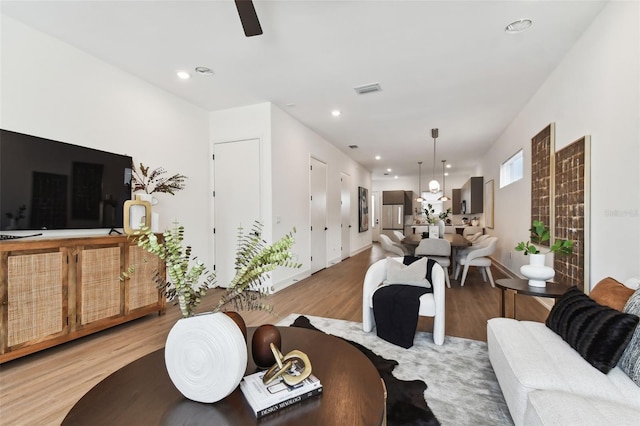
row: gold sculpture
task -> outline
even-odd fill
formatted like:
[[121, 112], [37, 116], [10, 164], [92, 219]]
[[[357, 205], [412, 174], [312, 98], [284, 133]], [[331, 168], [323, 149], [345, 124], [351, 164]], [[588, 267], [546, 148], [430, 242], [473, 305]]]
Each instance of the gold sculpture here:
[[284, 356], [274, 344], [270, 342], [270, 347], [276, 361], [274, 365], [267, 370], [263, 377], [263, 383], [267, 385], [280, 376], [287, 385], [292, 386], [299, 384], [311, 374], [312, 368], [309, 358], [306, 354], [298, 350], [291, 351]]

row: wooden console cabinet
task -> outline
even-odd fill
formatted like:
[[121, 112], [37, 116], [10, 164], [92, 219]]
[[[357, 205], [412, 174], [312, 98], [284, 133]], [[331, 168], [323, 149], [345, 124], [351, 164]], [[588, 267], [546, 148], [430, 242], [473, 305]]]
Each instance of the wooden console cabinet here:
[[[5, 362], [47, 348], [156, 312], [162, 314], [165, 310], [165, 299], [156, 287], [153, 276], [157, 270], [164, 275], [165, 269], [161, 260], [135, 245], [134, 241], [124, 236], [84, 237], [40, 239], [19, 239], [0, 242], [0, 363]], [[120, 281], [120, 277], [129, 265], [136, 265], [136, 270], [129, 280]]]

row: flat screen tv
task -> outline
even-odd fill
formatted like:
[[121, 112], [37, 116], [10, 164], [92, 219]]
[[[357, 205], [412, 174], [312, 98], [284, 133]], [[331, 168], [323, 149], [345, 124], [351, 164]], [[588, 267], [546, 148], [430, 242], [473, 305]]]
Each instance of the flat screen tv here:
[[131, 197], [131, 157], [0, 129], [0, 231], [15, 230], [50, 230], [104, 228], [121, 228], [123, 224], [123, 203]]

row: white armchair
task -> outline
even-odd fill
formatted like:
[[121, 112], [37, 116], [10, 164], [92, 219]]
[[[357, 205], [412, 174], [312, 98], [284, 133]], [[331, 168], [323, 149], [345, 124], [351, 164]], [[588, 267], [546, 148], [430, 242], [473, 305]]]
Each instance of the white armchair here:
[[455, 279], [458, 278], [461, 266], [464, 266], [461, 282], [461, 286], [464, 286], [469, 267], [470, 266], [474, 266], [479, 267], [482, 275], [483, 281], [486, 282], [488, 276], [491, 286], [495, 288], [495, 285], [490, 268], [492, 262], [489, 256], [490, 256], [494, 253], [497, 243], [497, 237], [488, 237], [477, 246], [471, 248], [469, 251], [460, 253], [457, 255], [456, 262]]
[[[436, 263], [433, 267], [431, 275], [433, 292], [424, 294], [420, 298], [419, 316], [434, 317], [433, 335], [434, 343], [438, 345], [442, 345], [444, 341], [445, 331], [445, 278], [444, 271], [440, 265]], [[386, 258], [376, 262], [369, 267], [364, 278], [363, 289], [362, 307], [363, 315], [363, 331], [370, 332], [374, 329], [375, 322], [373, 310], [373, 294], [386, 278]], [[399, 261], [402, 262], [402, 258], [395, 258]]]

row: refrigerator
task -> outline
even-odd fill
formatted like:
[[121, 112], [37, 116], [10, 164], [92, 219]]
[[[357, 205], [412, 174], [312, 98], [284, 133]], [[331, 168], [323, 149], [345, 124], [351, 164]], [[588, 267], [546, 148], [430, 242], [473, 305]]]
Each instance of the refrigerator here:
[[389, 205], [382, 205], [382, 232], [388, 235], [394, 230], [398, 230], [404, 232], [404, 204], [391, 204]]

